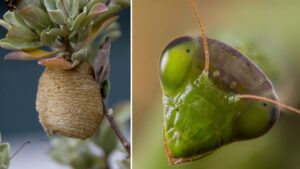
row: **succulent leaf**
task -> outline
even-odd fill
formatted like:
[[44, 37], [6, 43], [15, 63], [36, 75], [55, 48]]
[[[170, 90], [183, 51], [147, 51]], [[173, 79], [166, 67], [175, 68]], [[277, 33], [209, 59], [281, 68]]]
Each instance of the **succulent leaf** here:
[[98, 37], [102, 31], [106, 29], [109, 25], [116, 21], [118, 18], [119, 17], [115, 16], [113, 17], [112, 17], [106, 20], [105, 22], [95, 25], [94, 26], [91, 31], [91, 32], [87, 38], [85, 42], [88, 44], [90, 43]]
[[57, 9], [56, 6], [56, 0], [44, 0], [44, 4], [45, 6], [47, 11], [52, 10], [56, 10]]
[[[87, 10], [85, 7], [82, 12], [76, 17], [71, 27], [71, 29], [72, 31], [78, 29], [81, 25], [85, 19], [87, 14]], [[78, 32], [73, 31], [76, 33]]]
[[70, 17], [73, 18], [74, 18], [78, 15], [79, 11], [80, 0], [73, 0], [71, 1], [72, 5], [71, 3]]
[[7, 39], [1, 39], [0, 42], [0, 47], [11, 50], [16, 50], [29, 49], [36, 48], [41, 46], [40, 42], [30, 41], [19, 40], [17, 41], [9, 39], [5, 38]]
[[13, 12], [11, 12], [9, 11], [5, 13], [3, 17], [5, 21], [15, 26], [21, 26], [26, 25], [22, 19], [20, 18]]
[[2, 19], [0, 19], [0, 26], [1, 26], [6, 29], [7, 29], [7, 30], [11, 28], [11, 24]]
[[119, 5], [125, 8], [129, 7], [130, 5], [130, 0], [115, 0], [114, 3]]
[[95, 5], [100, 3], [105, 4], [107, 3], [107, 0], [90, 0], [88, 4], [87, 3], [87, 8], [90, 9]]
[[34, 5], [29, 5], [24, 8], [21, 9], [17, 12], [21, 18], [23, 18], [26, 23], [30, 28], [35, 29], [42, 29], [48, 27], [51, 23], [50, 19], [46, 12], [45, 12], [40, 8]]
[[82, 49], [77, 52], [73, 53], [73, 55], [71, 57], [72, 62], [85, 60], [87, 57], [87, 50], [88, 49], [84, 48]]
[[62, 11], [58, 10], [48, 10], [48, 12], [49, 16], [52, 21], [53, 22], [60, 25], [63, 25], [67, 23], [67, 19], [65, 15], [64, 15]]
[[8, 143], [2, 143], [1, 138], [1, 133], [0, 136], [0, 169], [7, 169], [9, 165], [10, 158], [9, 157], [10, 147]]
[[26, 49], [28, 50], [18, 51], [12, 52], [8, 54], [5, 56], [5, 60], [36, 60], [46, 58], [52, 57], [56, 55], [61, 52], [62, 52], [62, 50], [58, 50], [51, 52], [46, 51], [41, 49]]
[[29, 29], [23, 26], [12, 26], [10, 30], [9, 28], [7, 35], [7, 38], [13, 40], [34, 40], [38, 39], [38, 36]]
[[[0, 39], [0, 47], [17, 51], [9, 54], [5, 59], [24, 60], [33, 60], [45, 57], [34, 57], [27, 53], [19, 50], [38, 48], [42, 46], [47, 46], [51, 48], [58, 48], [67, 52], [62, 56], [66, 59], [64, 60], [58, 57], [40, 61], [40, 64], [51, 67], [57, 67], [61, 69], [68, 69], [75, 66], [80, 62], [90, 60], [86, 57], [93, 57], [95, 56], [86, 55], [86, 49], [97, 50], [107, 37], [112, 37], [112, 38], [120, 36], [119, 28], [115, 22], [118, 18], [116, 15], [120, 10], [126, 6], [127, 1], [124, 0], [113, 2], [106, 0], [22, 0], [17, 5], [16, 10], [7, 12], [0, 21], [0, 25], [8, 30], [8, 32], [5, 39]], [[97, 46], [93, 49], [90, 46]], [[91, 52], [95, 54], [97, 52]]]

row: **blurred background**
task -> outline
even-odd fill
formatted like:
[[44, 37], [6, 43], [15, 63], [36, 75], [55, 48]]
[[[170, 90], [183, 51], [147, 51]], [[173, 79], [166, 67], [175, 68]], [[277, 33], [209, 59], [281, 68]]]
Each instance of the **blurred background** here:
[[[230, 169], [280, 169], [285, 168], [298, 169], [300, 160], [300, 116], [290, 112], [282, 112], [279, 120], [271, 130], [262, 137], [252, 140], [234, 143], [223, 147], [207, 157], [192, 163], [169, 167], [164, 147], [162, 129], [163, 120], [162, 95], [159, 82], [158, 65], [161, 52], [168, 42], [179, 36], [186, 35], [200, 35], [188, 1], [176, 0], [151, 0], [133, 0], [133, 130], [133, 169], [167, 169], [171, 168], [182, 169], [211, 169], [215, 168]], [[273, 83], [279, 96], [281, 102], [300, 108], [300, 67], [300, 9], [299, 11], [300, 1], [292, 0], [283, 1], [279, 0], [255, 0], [251, 1], [241, 0], [229, 0], [225, 1], [219, 0], [210, 1], [206, 0], [197, 0], [199, 11], [208, 36], [222, 41], [238, 49], [257, 63], [269, 77]]]
[[[39, 76], [43, 72], [43, 67], [39, 66], [36, 62], [24, 62], [4, 61], [3, 58], [8, 51], [0, 49], [0, 78], [0, 131], [4, 142], [10, 142], [12, 150], [11, 153], [15, 152], [22, 144], [31, 140], [31, 144], [26, 146], [11, 162], [10, 169], [53, 169], [68, 168], [59, 165], [49, 158], [48, 152], [50, 145], [49, 140], [42, 128], [38, 120], [38, 114], [35, 109], [35, 101]], [[120, 22], [121, 28], [122, 36], [112, 44], [111, 55], [111, 71], [110, 78], [111, 88], [108, 101], [110, 107], [125, 101], [130, 101], [130, 28], [130, 9], [128, 8], [120, 13], [119, 24]], [[3, 14], [7, 11], [5, 1], [0, 1], [0, 14], [2, 19]], [[5, 37], [5, 29], [1, 28], [0, 33], [1, 38]]]

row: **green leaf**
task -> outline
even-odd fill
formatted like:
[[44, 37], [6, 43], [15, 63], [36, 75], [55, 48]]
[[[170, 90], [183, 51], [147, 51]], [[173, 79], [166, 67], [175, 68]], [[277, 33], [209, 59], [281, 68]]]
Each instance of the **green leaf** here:
[[0, 24], [3, 28], [7, 29], [7, 30], [11, 28], [11, 24], [2, 19], [0, 19]]
[[118, 163], [121, 169], [130, 169], [131, 165], [130, 160], [129, 159], [125, 159], [123, 160]]
[[72, 62], [79, 61], [81, 61], [86, 60], [87, 56], [87, 50], [88, 49], [84, 48], [82, 49], [77, 52], [73, 53], [73, 55], [71, 57]]
[[47, 11], [52, 10], [56, 10], [57, 9], [56, 6], [56, 0], [44, 0], [44, 4], [47, 10]]
[[17, 11], [17, 14], [22, 18], [23, 18], [26, 23], [30, 28], [35, 29], [40, 29], [48, 27], [51, 23], [49, 16], [43, 10], [38, 7], [34, 5], [29, 5]]
[[52, 28], [48, 30], [47, 33], [49, 35], [55, 37], [59, 36], [64, 37], [62, 36], [67, 36], [68, 32], [65, 30], [63, 30], [59, 28]]
[[85, 7], [86, 7], [87, 3], [91, 1], [89, 0], [79, 0], [79, 8], [82, 9]]
[[68, 32], [65, 30], [63, 30], [59, 28], [49, 28], [51, 29], [46, 29], [42, 31], [40, 39], [41, 39], [42, 44], [52, 46], [54, 46], [57, 41], [58, 37], [63, 37], [67, 36]]
[[102, 14], [108, 10], [107, 6], [105, 4], [99, 3], [100, 4], [96, 4], [92, 7], [87, 16], [87, 18], [89, 21], [94, 20], [95, 20], [95, 16], [96, 17], [102, 16], [100, 15]]
[[30, 41], [20, 41], [22, 40], [17, 41], [8, 39], [1, 39], [0, 42], [0, 47], [10, 50], [18, 50], [27, 49], [36, 48], [41, 46], [40, 42]]
[[115, 16], [110, 18], [106, 20], [104, 21], [106, 22], [100, 22], [93, 26], [92, 30], [90, 31], [88, 36], [85, 41], [85, 44], [90, 44], [93, 40], [97, 39], [102, 32], [104, 30], [111, 24], [117, 20], [118, 18], [119, 17]]
[[3, 17], [5, 21], [15, 26], [22, 26], [26, 25], [24, 21], [18, 16], [17, 16], [15, 12], [11, 12], [9, 11], [5, 13]]
[[87, 9], [85, 8], [84, 7], [83, 12], [80, 13], [75, 19], [71, 27], [72, 32], [74, 29], [75, 31], [82, 26], [82, 24], [85, 19], [87, 15]]
[[71, 8], [71, 4], [70, 0], [57, 0], [56, 4], [56, 8], [60, 10], [65, 16], [67, 19], [70, 15]]
[[102, 4], [106, 4], [107, 2], [107, 0], [90, 0], [86, 6], [87, 6], [88, 10], [89, 10], [95, 5], [101, 3]]
[[5, 169], [7, 169], [9, 165], [10, 159], [9, 155], [10, 149], [10, 147], [8, 143], [2, 143], [1, 138], [1, 133], [0, 136], [0, 168]]
[[71, 6], [70, 17], [73, 18], [74, 18], [78, 15], [79, 11], [79, 6], [80, 0], [72, 0], [71, 3], [72, 3]]
[[40, 49], [26, 49], [28, 50], [21, 51], [17, 51], [9, 53], [5, 56], [5, 60], [35, 60], [47, 58], [52, 57], [63, 51], [64, 50], [58, 50], [50, 52]]
[[7, 39], [19, 41], [17, 40], [34, 40], [39, 39], [39, 37], [29, 29], [23, 26], [12, 26], [8, 31], [7, 35]]
[[130, 0], [115, 0], [114, 3], [123, 7], [124, 8], [130, 7]]
[[48, 30], [46, 29], [42, 31], [40, 37], [41, 42], [43, 45], [47, 45], [51, 46], [54, 45], [55, 41], [56, 41], [57, 37], [49, 35], [48, 32]]
[[9, 150], [10, 148], [8, 143], [0, 143], [0, 166], [7, 166], [8, 168], [9, 162]]
[[44, 0], [19, 0], [17, 4], [17, 8], [20, 9], [21, 9], [29, 5], [34, 5], [40, 8], [42, 8], [42, 2], [40, 2]]
[[60, 25], [63, 25], [67, 23], [67, 19], [63, 12], [59, 10], [48, 10], [48, 15], [49, 13], [50, 18], [52, 21], [53, 22]]
[[96, 169], [105, 168], [106, 163], [105, 158], [101, 155], [100, 151], [93, 143], [88, 140], [83, 141], [76, 139], [72, 139], [64, 137], [57, 137], [59, 138], [52, 139], [51, 143], [52, 145], [50, 152], [51, 157], [58, 162], [62, 164], [70, 165], [72, 168], [77, 169]]

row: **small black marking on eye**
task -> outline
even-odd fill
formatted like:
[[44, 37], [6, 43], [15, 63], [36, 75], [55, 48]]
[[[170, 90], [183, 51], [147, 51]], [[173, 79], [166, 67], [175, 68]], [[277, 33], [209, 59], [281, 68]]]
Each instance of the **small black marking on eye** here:
[[190, 50], [188, 49], [185, 50], [187, 51], [185, 52], [190, 53]]

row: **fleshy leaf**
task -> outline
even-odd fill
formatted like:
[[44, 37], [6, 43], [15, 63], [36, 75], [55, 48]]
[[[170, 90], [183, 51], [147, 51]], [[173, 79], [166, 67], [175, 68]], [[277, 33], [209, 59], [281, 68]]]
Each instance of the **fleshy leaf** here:
[[49, 10], [48, 13], [50, 17], [50, 18], [54, 23], [62, 25], [67, 23], [67, 19], [65, 15], [59, 10]]
[[9, 28], [7, 35], [7, 39], [19, 41], [17, 40], [34, 40], [38, 39], [38, 36], [29, 29], [23, 26], [12, 26], [10, 30]]
[[56, 51], [50, 52], [40, 49], [29, 49], [22, 51], [18, 51], [12, 52], [6, 55], [4, 59], [7, 60], [36, 60], [40, 59], [47, 58], [54, 56], [61, 52], [62, 52], [62, 50], [58, 50]]
[[19, 0], [17, 4], [17, 9], [21, 9], [29, 5], [34, 5], [41, 8], [42, 6], [43, 0]]
[[105, 12], [99, 13], [90, 13], [94, 15], [92, 15], [86, 18], [85, 22], [84, 23], [84, 24], [89, 25], [91, 22], [94, 26], [92, 27], [98, 26], [102, 24], [104, 22], [109, 18], [111, 18], [111, 17], [116, 15], [117, 12], [121, 10], [121, 7], [117, 5], [113, 5], [109, 7]]
[[44, 29], [46, 30], [43, 30], [41, 34], [40, 39], [43, 45], [50, 45], [50, 46], [54, 44], [56, 39], [56, 37], [54, 36], [52, 36], [48, 34], [48, 30]]
[[87, 3], [87, 7], [89, 10], [96, 4], [100, 4], [98, 3], [106, 4], [107, 2], [107, 0], [90, 0], [88, 4]]
[[101, 3], [97, 3], [99, 4], [95, 4], [91, 9], [89, 12], [88, 16], [94, 16], [94, 15], [103, 13], [107, 11], [108, 9], [106, 5]]
[[85, 19], [87, 15], [87, 10], [85, 7], [83, 10], [83, 12], [82, 12], [77, 16], [72, 25], [71, 30], [74, 30], [79, 28]]
[[48, 45], [50, 46], [54, 45], [54, 43], [58, 42], [56, 41], [58, 37], [68, 36], [67, 35], [67, 31], [63, 30], [59, 28], [54, 28], [50, 29], [46, 29], [42, 31], [41, 35], [40, 39], [41, 37], [41, 41], [44, 45]]
[[130, 7], [130, 0], [115, 0], [114, 3], [119, 5], [125, 8]]
[[71, 57], [72, 62], [78, 61], [82, 61], [86, 59], [87, 57], [87, 50], [88, 49], [84, 48], [78, 51], [79, 52], [73, 53], [73, 55]]
[[63, 56], [58, 56], [53, 58], [47, 59], [43, 59], [38, 61], [38, 64], [44, 66], [48, 68], [53, 68], [57, 69], [68, 70], [72, 69], [80, 63], [76, 62], [75, 62], [72, 64], [69, 62], [65, 60]]
[[7, 169], [9, 165], [10, 159], [9, 157], [10, 147], [8, 143], [2, 143], [1, 140], [1, 134], [0, 136], [0, 165], [1, 169], [4, 168], [2, 169]]
[[73, 0], [71, 1], [72, 5], [71, 3], [72, 7], [71, 5], [70, 17], [73, 18], [74, 18], [78, 15], [79, 11], [79, 6], [80, 0]]
[[70, 0], [57, 0], [56, 3], [56, 5], [57, 9], [58, 9], [64, 14], [66, 18], [69, 17], [70, 12], [71, 8], [71, 4]]
[[99, 34], [111, 24], [117, 20], [119, 18], [116, 16], [114, 16], [108, 19], [103, 23], [100, 25], [95, 25], [92, 29], [90, 33], [85, 42], [87, 43], [85, 44], [88, 44], [92, 42], [93, 40], [97, 38]]
[[3, 17], [5, 21], [15, 26], [22, 26], [26, 25], [24, 21], [19, 17], [14, 13], [16, 12], [11, 12], [9, 11], [5, 13]]
[[52, 10], [56, 10], [57, 9], [56, 6], [56, 0], [44, 0], [44, 4], [47, 10], [47, 11]]
[[62, 164], [68, 165], [72, 168], [77, 169], [94, 169], [107, 168], [106, 165], [105, 159], [101, 153], [98, 147], [96, 147], [94, 143], [93, 143], [89, 140], [83, 141], [76, 139], [72, 139], [63, 137], [59, 137], [57, 138], [56, 138], [51, 141], [52, 147], [50, 151], [50, 154], [53, 159]]
[[7, 29], [7, 30], [11, 28], [11, 24], [2, 19], [0, 19], [0, 24], [3, 28]]
[[34, 29], [40, 28], [44, 28], [48, 27], [51, 23], [50, 19], [46, 13], [40, 8], [34, 5], [30, 5], [17, 11], [18, 15], [23, 18], [27, 25]]
[[67, 34], [68, 32], [59, 28], [53, 28], [48, 31], [47, 32], [48, 35], [56, 37], [59, 36], [67, 36]]
[[10, 50], [20, 50], [25, 49], [36, 48], [41, 46], [39, 42], [29, 41], [15, 41], [8, 39], [1, 39], [0, 42], [0, 47]]

